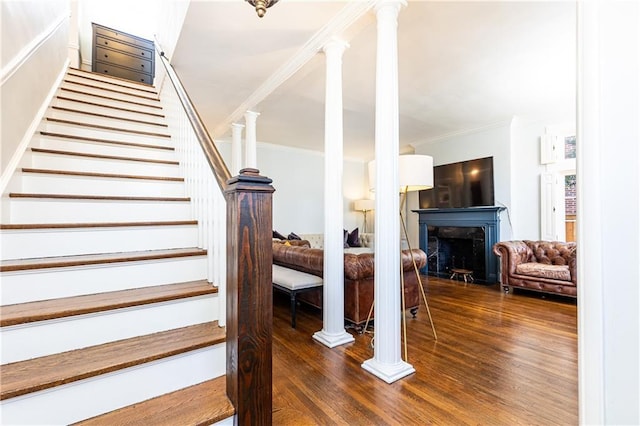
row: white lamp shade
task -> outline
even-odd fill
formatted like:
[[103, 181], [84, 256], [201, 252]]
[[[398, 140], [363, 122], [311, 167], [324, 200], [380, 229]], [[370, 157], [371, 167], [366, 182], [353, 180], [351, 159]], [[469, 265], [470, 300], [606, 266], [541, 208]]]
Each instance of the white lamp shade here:
[[359, 211], [370, 211], [374, 209], [375, 205], [375, 200], [367, 199], [363, 199], [359, 200], [354, 201], [354, 210]]
[[[401, 192], [407, 191], [408, 192], [433, 188], [433, 157], [425, 155], [402, 155], [398, 157], [399, 188]], [[372, 192], [375, 188], [375, 160], [368, 162], [369, 180], [369, 185]]]

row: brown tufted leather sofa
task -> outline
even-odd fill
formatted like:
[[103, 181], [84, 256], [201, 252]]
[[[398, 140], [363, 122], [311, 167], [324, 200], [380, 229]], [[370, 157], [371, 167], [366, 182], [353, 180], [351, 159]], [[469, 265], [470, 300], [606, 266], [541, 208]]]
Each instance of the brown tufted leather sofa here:
[[[344, 285], [344, 318], [358, 327], [365, 324], [374, 296], [374, 253], [364, 253], [358, 254], [344, 253], [344, 272], [345, 276]], [[273, 262], [278, 265], [322, 277], [323, 273], [323, 250], [310, 248], [303, 243], [296, 243], [296, 245], [288, 245], [278, 242], [273, 242]], [[405, 249], [402, 253], [402, 263], [405, 281], [405, 306], [414, 316], [418, 309], [420, 297], [417, 278], [414, 271], [409, 251]], [[297, 299], [322, 309], [322, 286], [300, 294]], [[426, 265], [426, 254], [421, 250], [414, 248], [413, 252], [418, 270]]]
[[553, 293], [573, 297], [577, 297], [577, 275], [576, 268], [577, 250], [576, 243], [571, 242], [543, 241], [505, 241], [494, 244], [493, 252], [500, 257], [501, 267], [501, 282], [506, 293], [516, 287], [548, 293]]

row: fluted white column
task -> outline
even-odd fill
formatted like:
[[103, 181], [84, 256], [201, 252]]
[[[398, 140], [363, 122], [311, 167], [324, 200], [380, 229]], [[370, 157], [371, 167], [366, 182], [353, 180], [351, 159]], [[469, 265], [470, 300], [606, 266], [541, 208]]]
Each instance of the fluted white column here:
[[397, 29], [397, 19], [400, 9], [407, 4], [405, 0], [380, 0], [375, 7], [377, 22], [376, 95], [375, 151], [376, 158], [375, 165], [376, 217], [375, 228], [375, 334], [374, 357], [364, 362], [361, 367], [389, 383], [396, 381], [414, 372], [415, 368], [401, 359], [401, 328], [400, 289], [400, 242], [399, 219], [399, 188], [398, 171], [399, 141], [398, 74]]
[[232, 136], [231, 159], [231, 175], [234, 176], [238, 175], [240, 170], [243, 168], [242, 163], [242, 130], [245, 126], [241, 124], [237, 123], [232, 123]]
[[245, 156], [245, 163], [242, 168], [257, 168], [257, 157], [256, 134], [256, 122], [257, 118], [260, 114], [256, 112], [252, 111], [247, 111], [244, 116], [245, 117], [246, 131]]
[[344, 324], [344, 276], [343, 201], [342, 188], [343, 166], [343, 114], [342, 91], [342, 55], [348, 44], [338, 40], [331, 40], [323, 48], [326, 58], [325, 138], [324, 181], [324, 254], [323, 277], [323, 329], [314, 334], [313, 338], [331, 348], [354, 340], [353, 336], [345, 331]]

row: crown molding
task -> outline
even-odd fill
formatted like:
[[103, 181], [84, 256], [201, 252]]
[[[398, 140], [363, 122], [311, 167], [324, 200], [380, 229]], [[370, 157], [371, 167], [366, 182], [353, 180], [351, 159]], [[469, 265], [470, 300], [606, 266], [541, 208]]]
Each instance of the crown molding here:
[[421, 146], [430, 144], [455, 137], [463, 136], [472, 134], [496, 128], [510, 126], [512, 122], [514, 117], [512, 117], [507, 120], [501, 120], [496, 122], [473, 128], [465, 129], [448, 133], [431, 138], [426, 139], [418, 142], [411, 142], [408, 144], [416, 148]]

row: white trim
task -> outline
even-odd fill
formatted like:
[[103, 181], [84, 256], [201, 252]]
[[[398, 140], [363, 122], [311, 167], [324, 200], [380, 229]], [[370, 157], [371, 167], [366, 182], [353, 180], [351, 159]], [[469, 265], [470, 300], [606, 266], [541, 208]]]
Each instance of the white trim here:
[[15, 150], [0, 179], [0, 193], [4, 192], [19, 163], [33, 136], [41, 122], [61, 84], [71, 60], [67, 59], [64, 64], [59, 74], [46, 97], [37, 112], [32, 122], [24, 134], [20, 143]]
[[429, 138], [419, 142], [412, 142], [408, 143], [415, 148], [419, 147], [423, 145], [430, 144], [451, 138], [456, 137], [472, 134], [485, 131], [491, 129], [498, 128], [506, 126], [510, 126], [514, 118], [512, 117], [506, 120], [502, 120], [473, 128], [465, 129], [448, 133], [431, 138]]
[[2, 68], [0, 80], [0, 85], [4, 85], [7, 80], [12, 77], [15, 72], [32, 56], [34, 52], [38, 50], [52, 35], [56, 33], [59, 27], [65, 22], [68, 17], [67, 12], [55, 21], [28, 44], [21, 49], [20, 52], [9, 61], [6, 66]]
[[316, 55], [328, 41], [337, 35], [341, 34], [371, 9], [377, 0], [349, 1], [344, 8], [325, 26], [318, 31], [294, 56], [277, 70], [256, 90], [224, 121], [211, 132], [214, 139], [227, 133], [232, 123], [240, 120], [245, 112], [252, 109], [292, 76]]

